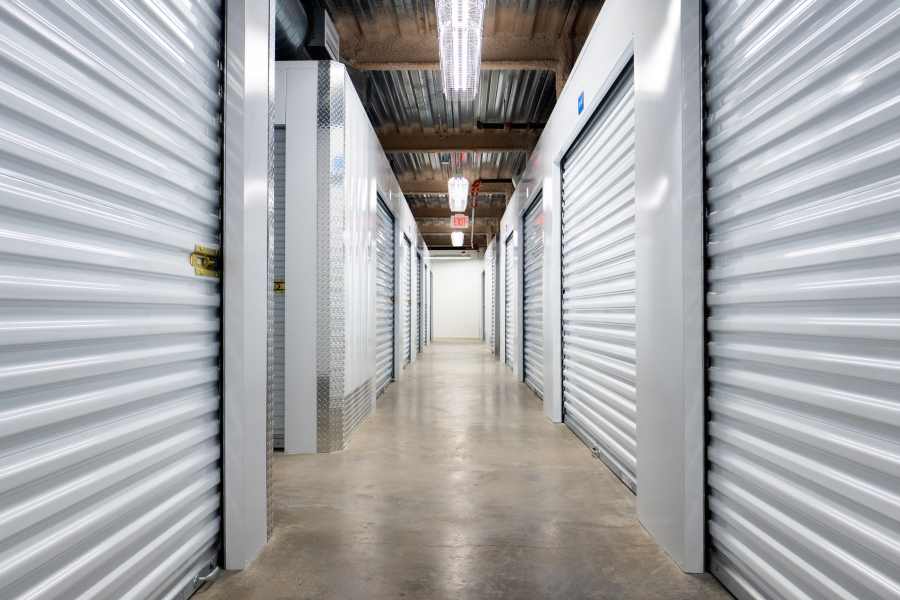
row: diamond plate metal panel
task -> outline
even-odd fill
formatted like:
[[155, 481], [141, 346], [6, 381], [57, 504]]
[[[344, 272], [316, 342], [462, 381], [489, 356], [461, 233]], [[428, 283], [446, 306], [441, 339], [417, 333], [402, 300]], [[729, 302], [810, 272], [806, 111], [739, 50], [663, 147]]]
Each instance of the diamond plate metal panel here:
[[344, 333], [345, 309], [344, 305], [345, 265], [343, 238], [344, 224], [344, 170], [343, 165], [344, 143], [344, 85], [342, 72], [337, 64], [322, 61], [319, 65], [318, 80], [317, 134], [318, 203], [317, 208], [318, 250], [317, 385], [317, 444], [320, 452], [329, 452], [343, 448], [342, 406], [344, 398]]

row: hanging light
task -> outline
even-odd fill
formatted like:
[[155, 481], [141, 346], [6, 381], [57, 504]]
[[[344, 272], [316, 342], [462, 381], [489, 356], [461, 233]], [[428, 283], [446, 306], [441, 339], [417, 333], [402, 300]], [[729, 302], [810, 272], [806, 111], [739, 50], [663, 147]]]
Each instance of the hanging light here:
[[448, 181], [448, 185], [449, 207], [451, 212], [463, 212], [466, 210], [469, 191], [469, 182], [467, 178], [460, 176], [453, 176]]
[[451, 243], [453, 247], [462, 247], [464, 243], [464, 233], [461, 231], [455, 231], [451, 233]]
[[485, 0], [435, 0], [444, 95], [450, 100], [473, 100], [477, 94], [480, 77], [482, 30]]

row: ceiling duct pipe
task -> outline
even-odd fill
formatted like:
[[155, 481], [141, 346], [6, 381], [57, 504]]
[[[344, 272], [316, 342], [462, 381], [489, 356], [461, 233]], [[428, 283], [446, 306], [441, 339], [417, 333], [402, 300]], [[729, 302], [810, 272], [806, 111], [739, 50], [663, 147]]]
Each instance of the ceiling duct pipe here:
[[306, 12], [300, 0], [277, 0], [276, 4], [275, 25], [275, 46], [276, 60], [303, 60], [311, 58], [306, 50], [305, 45], [309, 31], [309, 20]]

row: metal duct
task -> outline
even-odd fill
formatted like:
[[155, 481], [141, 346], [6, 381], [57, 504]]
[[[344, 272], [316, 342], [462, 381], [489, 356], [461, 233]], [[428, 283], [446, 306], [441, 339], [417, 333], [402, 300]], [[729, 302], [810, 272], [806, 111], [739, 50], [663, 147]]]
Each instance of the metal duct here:
[[309, 20], [306, 12], [299, 0], [277, 0], [275, 17], [276, 25], [276, 60], [300, 60], [309, 58], [304, 47], [309, 30]]

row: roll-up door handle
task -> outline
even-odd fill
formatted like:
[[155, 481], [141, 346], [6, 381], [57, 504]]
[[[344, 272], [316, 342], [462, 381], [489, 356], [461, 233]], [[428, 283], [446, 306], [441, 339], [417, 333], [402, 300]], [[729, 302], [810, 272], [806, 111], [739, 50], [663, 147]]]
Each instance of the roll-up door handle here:
[[221, 268], [218, 249], [196, 244], [193, 252], [190, 256], [190, 263], [194, 268], [195, 275], [207, 277], [221, 278]]

